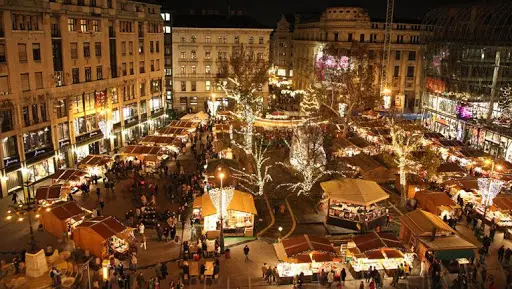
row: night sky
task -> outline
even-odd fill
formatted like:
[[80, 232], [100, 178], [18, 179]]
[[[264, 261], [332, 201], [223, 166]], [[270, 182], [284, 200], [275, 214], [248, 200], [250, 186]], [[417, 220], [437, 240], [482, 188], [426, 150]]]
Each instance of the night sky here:
[[[386, 0], [312, 0], [308, 1], [294, 0], [198, 0], [172, 1], [156, 0], [165, 6], [184, 11], [190, 8], [201, 9], [215, 9], [224, 10], [228, 3], [233, 8], [243, 9], [247, 13], [262, 23], [273, 28], [279, 19], [281, 14], [291, 14], [305, 12], [312, 12], [323, 11], [326, 7], [345, 6], [358, 6], [367, 9], [372, 18], [385, 18]], [[476, 2], [479, 0], [395, 0], [395, 17], [402, 19], [421, 19], [430, 9], [445, 5], [466, 3], [471, 2]]]

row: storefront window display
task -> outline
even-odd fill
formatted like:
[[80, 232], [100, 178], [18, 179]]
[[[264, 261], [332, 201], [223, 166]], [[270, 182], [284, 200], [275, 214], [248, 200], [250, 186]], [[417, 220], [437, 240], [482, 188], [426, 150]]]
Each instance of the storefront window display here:
[[64, 140], [69, 139], [69, 126], [67, 122], [65, 123], [59, 123], [57, 126], [58, 131], [58, 135], [59, 141], [60, 141]]
[[125, 106], [123, 109], [123, 116], [125, 121], [128, 119], [136, 117], [138, 114], [138, 112], [137, 103], [136, 103]]
[[22, 182], [21, 173], [18, 169], [17, 171], [15, 171], [7, 173], [7, 182], [6, 180], [7, 188], [8, 192], [14, 191], [22, 186]]
[[10, 136], [12, 137], [7, 137], [3, 139], [2, 144], [2, 146], [4, 154], [4, 167], [8, 167], [12, 165], [19, 164], [19, 160], [16, 136]]
[[38, 181], [51, 175], [55, 173], [55, 168], [53, 160], [53, 158], [49, 158], [49, 159], [44, 160], [34, 164], [27, 167], [28, 177], [29, 181]]
[[161, 97], [157, 96], [159, 97], [152, 97], [150, 101], [150, 107], [152, 112], [161, 108], [162, 108], [162, 101]]
[[51, 147], [52, 145], [51, 136], [51, 132], [48, 126], [45, 128], [40, 130], [34, 131], [32, 131], [23, 135], [23, 140], [25, 152], [28, 152], [36, 150], [42, 148]]
[[97, 118], [95, 114], [91, 115], [88, 115], [84, 117], [80, 117], [75, 119], [74, 122], [74, 128], [77, 135], [79, 135], [87, 133], [99, 129], [98, 123], [97, 122]]
[[125, 136], [125, 143], [129, 143], [139, 138], [140, 138], [140, 131], [139, 126], [133, 126], [135, 127], [128, 128], [123, 131], [123, 132]]

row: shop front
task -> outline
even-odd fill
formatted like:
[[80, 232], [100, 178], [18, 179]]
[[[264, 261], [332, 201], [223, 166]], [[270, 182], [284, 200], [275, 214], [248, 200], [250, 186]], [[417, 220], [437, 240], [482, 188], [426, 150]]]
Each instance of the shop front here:
[[18, 148], [16, 136], [12, 136], [10, 137], [5, 137], [2, 141], [2, 146], [4, 155], [3, 162], [5, 173], [3, 180], [5, 180], [6, 184], [6, 191], [1, 193], [4, 196], [22, 187], [22, 178], [20, 169], [21, 165], [20, 157], [18, 152]]
[[105, 144], [107, 140], [103, 140], [103, 134], [100, 130], [96, 130], [89, 133], [84, 134], [76, 137], [76, 146], [74, 150], [75, 163], [79, 163], [82, 159], [91, 154], [101, 154], [107, 152], [107, 147]]
[[139, 125], [139, 120], [137, 116], [124, 120], [124, 127], [123, 131], [124, 137], [124, 143], [123, 145], [131, 144], [135, 144], [135, 143], [141, 136], [141, 130]]
[[72, 165], [71, 161], [72, 157], [71, 152], [72, 152], [71, 147], [71, 141], [68, 139], [64, 140], [59, 141], [59, 149], [57, 157], [57, 167], [60, 169], [64, 169]]
[[27, 165], [26, 169], [22, 169], [28, 174], [27, 180], [31, 182], [36, 182], [46, 178], [50, 176], [55, 173], [54, 151], [50, 148], [41, 148], [30, 152], [26, 152], [25, 155]]

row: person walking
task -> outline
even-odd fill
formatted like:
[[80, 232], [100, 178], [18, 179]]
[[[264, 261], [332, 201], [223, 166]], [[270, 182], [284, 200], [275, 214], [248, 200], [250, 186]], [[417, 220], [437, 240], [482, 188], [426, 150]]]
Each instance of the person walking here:
[[327, 288], [331, 288], [331, 286], [334, 281], [334, 273], [333, 275], [332, 269], [327, 275], [327, 281], [328, 285]]
[[16, 192], [15, 191], [12, 195], [12, 201], [14, 205], [16, 205], [18, 201], [17, 199], [18, 197]]
[[421, 278], [425, 277], [426, 262], [424, 259], [420, 264], [420, 277], [423, 277]]
[[142, 236], [141, 245], [140, 243], [140, 248], [144, 248], [145, 251], [147, 248], [147, 243], [146, 236], [144, 233]]
[[168, 274], [168, 270], [167, 263], [165, 262], [163, 262], [160, 269], [161, 271], [161, 275], [163, 280], [165, 280]]
[[267, 273], [267, 267], [265, 262], [261, 268], [262, 274], [262, 278], [265, 279], [266, 271]]
[[249, 249], [248, 245], [245, 245], [245, 247], [243, 249], [245, 257], [245, 260], [246, 262], [249, 261], [249, 253], [250, 249]]
[[130, 263], [130, 269], [134, 271], [138, 270], [137, 269], [137, 263], [138, 261], [134, 252], [131, 256]]
[[505, 250], [504, 245], [502, 245], [498, 250], [498, 260], [499, 262], [503, 262]]
[[365, 282], [361, 281], [359, 287], [359, 289], [364, 289], [364, 283]]
[[340, 275], [340, 278], [343, 284], [344, 286], [345, 284], [345, 282], [347, 274], [345, 268], [342, 268]]

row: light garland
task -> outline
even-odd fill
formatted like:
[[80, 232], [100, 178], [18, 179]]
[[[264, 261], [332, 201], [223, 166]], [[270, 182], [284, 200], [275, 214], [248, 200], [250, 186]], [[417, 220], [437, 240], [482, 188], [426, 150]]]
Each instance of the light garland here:
[[[254, 145], [252, 157], [256, 167], [256, 173], [250, 173], [232, 168], [235, 173], [233, 176], [234, 178], [239, 180], [241, 187], [255, 195], [263, 195], [264, 191], [264, 187], [267, 182], [272, 181], [272, 177], [269, 173], [269, 169], [273, 166], [264, 164], [271, 159], [269, 157], [265, 157], [266, 152], [268, 147], [263, 148], [263, 143], [264, 142], [260, 141], [259, 145]], [[255, 186], [259, 189], [256, 193], [250, 186]]]
[[492, 205], [492, 202], [494, 198], [498, 195], [501, 190], [503, 186], [504, 182], [500, 180], [489, 178], [478, 178], [478, 184], [479, 190], [482, 196], [482, 201], [480, 202], [484, 205], [488, 206]]
[[232, 187], [225, 187], [221, 190], [220, 188], [216, 188], [209, 191], [209, 195], [215, 208], [218, 215], [220, 216], [221, 209], [220, 206], [222, 206], [222, 214], [223, 216], [227, 216], [227, 208], [228, 206], [231, 202], [234, 194], [234, 190], [236, 190]]

